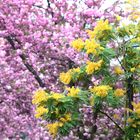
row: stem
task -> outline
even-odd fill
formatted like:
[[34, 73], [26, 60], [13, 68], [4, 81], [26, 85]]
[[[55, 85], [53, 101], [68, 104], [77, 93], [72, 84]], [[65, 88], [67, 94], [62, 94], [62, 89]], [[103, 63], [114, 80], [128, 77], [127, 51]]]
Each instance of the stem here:
[[[127, 84], [127, 93], [128, 105], [129, 109], [133, 110], [133, 104], [132, 106], [133, 98], [133, 93], [134, 95], [133, 90], [134, 92], [133, 87], [133, 82], [132, 84], [133, 80], [133, 76], [130, 77], [126, 80]], [[129, 113], [129, 117], [131, 114], [132, 113]]]
[[[125, 118], [124, 123], [124, 127], [126, 127], [127, 121], [127, 110], [125, 110], [124, 115], [124, 120]], [[127, 98], [125, 101], [125, 109], [126, 109], [128, 105], [127, 104]]]
[[[127, 107], [132, 110], [133, 110], [133, 106], [132, 103], [133, 101], [134, 89], [132, 81], [133, 83], [133, 74], [132, 76], [127, 79], [126, 78], [127, 88]], [[131, 116], [131, 112], [130, 113], [129, 111], [128, 116]], [[130, 138], [130, 140], [134, 140], [134, 138]]]
[[123, 132], [121, 133], [125, 133], [123, 129], [111, 118], [108, 114], [100, 110], [99, 112], [103, 114], [109, 118], [118, 128]]
[[88, 140], [93, 140], [94, 138], [94, 134], [96, 133], [97, 129], [96, 121], [98, 114], [99, 111], [97, 110], [96, 109], [93, 113], [93, 118], [95, 122], [94, 121], [95, 125], [92, 126], [91, 134], [91, 138]]
[[116, 57], [123, 70], [126, 71], [125, 67], [124, 67], [118, 57]]

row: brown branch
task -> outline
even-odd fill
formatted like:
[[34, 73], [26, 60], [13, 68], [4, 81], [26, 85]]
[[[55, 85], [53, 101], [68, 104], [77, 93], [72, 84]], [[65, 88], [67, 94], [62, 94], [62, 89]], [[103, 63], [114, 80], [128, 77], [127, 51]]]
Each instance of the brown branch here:
[[51, 8], [50, 5], [50, 1], [48, 0], [47, 1], [48, 7]]
[[98, 114], [98, 110], [95, 110], [93, 113], [93, 119], [95, 122], [93, 123], [95, 123], [92, 127], [91, 130], [92, 128], [91, 132], [91, 136], [90, 140], [93, 140], [94, 138], [94, 136], [97, 130], [97, 125], [96, 124]]
[[123, 134], [125, 133], [123, 129], [111, 118], [108, 114], [100, 110], [98, 111], [103, 114], [109, 118], [117, 127], [121, 130]]
[[[50, 1], [48, 0], [47, 0], [48, 8], [51, 9]], [[53, 11], [50, 12], [53, 19], [54, 16], [54, 12]]]
[[[36, 80], [40, 86], [40, 87], [44, 88], [45, 86], [45, 84], [39, 76], [37, 72], [35, 70], [32, 65], [31, 65], [27, 62], [26, 55], [22, 53], [21, 55], [20, 53], [19, 57], [22, 59], [23, 63], [25, 66], [29, 71], [30, 72], [33, 74]], [[8, 36], [7, 35], [6, 39], [10, 44], [13, 50], [16, 50], [15, 43], [12, 37]], [[18, 43], [20, 43], [19, 40]]]
[[[132, 84], [133, 80], [133, 76], [129, 77], [127, 80], [126, 78], [127, 88], [127, 93], [128, 105], [129, 109], [133, 110], [133, 104], [132, 106], [134, 92], [133, 83]], [[131, 115], [131, 114], [132, 113], [128, 114]]]

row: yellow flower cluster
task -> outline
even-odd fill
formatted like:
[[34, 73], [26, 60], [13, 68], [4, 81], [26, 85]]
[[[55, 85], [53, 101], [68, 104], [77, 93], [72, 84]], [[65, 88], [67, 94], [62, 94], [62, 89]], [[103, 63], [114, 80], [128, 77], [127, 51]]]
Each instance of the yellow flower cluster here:
[[124, 73], [120, 66], [115, 66], [114, 69], [114, 73], [118, 75], [120, 75]]
[[50, 94], [49, 98], [52, 98], [57, 100], [61, 98], [64, 98], [66, 96], [64, 95], [59, 93], [51, 92], [51, 96]]
[[36, 118], [40, 118], [42, 115], [46, 113], [47, 114], [48, 113], [48, 109], [43, 107], [44, 106], [41, 106], [36, 108], [36, 112], [35, 116]]
[[134, 43], [140, 42], [140, 37], [137, 37], [133, 39], [132, 38], [131, 42]]
[[81, 51], [84, 47], [84, 44], [83, 40], [79, 38], [80, 39], [77, 39], [71, 42], [71, 46], [77, 50], [77, 51]]
[[134, 120], [133, 118], [128, 118], [127, 121], [127, 123], [131, 125], [132, 127], [136, 128], [137, 126], [137, 125]]
[[88, 54], [98, 55], [99, 52], [104, 49], [104, 48], [99, 45], [101, 44], [99, 44], [94, 40], [96, 39], [90, 39], [92, 40], [87, 39], [85, 42], [85, 47], [87, 55]]
[[140, 124], [140, 122], [138, 120], [137, 122], [132, 118], [128, 118], [127, 121], [132, 127], [136, 128], [138, 124], [139, 126]]
[[80, 90], [81, 89], [77, 88], [71, 87], [73, 88], [68, 88], [66, 89], [70, 92], [67, 94], [67, 96], [76, 97]]
[[138, 103], [136, 103], [132, 102], [132, 104], [134, 108], [133, 112], [137, 114], [139, 118], [140, 116], [140, 102]]
[[100, 46], [101, 45], [94, 40], [96, 39], [90, 39], [92, 40], [88, 39], [85, 41], [85, 42], [80, 39], [76, 39], [78, 40], [75, 40], [71, 43], [72, 47], [79, 51], [81, 51], [84, 47], [86, 49], [86, 53], [88, 54], [92, 54], [97, 55], [100, 51], [104, 49], [104, 48]]
[[125, 90], [119, 88], [117, 89], [116, 89], [114, 93], [115, 95], [115, 96], [119, 97], [123, 96], [126, 92]]
[[89, 75], [93, 73], [95, 71], [99, 70], [100, 69], [103, 62], [102, 60], [97, 61], [99, 62], [94, 62], [88, 61], [87, 64], [86, 69], [86, 73]]
[[97, 96], [102, 97], [106, 97], [108, 95], [108, 91], [112, 89], [110, 86], [106, 85], [102, 85], [98, 86], [95, 86], [89, 90], [97, 95]]
[[104, 20], [99, 20], [101, 21], [98, 21], [96, 26], [95, 27], [93, 31], [89, 30], [87, 31], [90, 38], [92, 39], [98, 37], [99, 33], [102, 35], [102, 32], [107, 30], [111, 30], [112, 28], [109, 24], [108, 20], [102, 21]]
[[65, 95], [58, 93], [52, 92], [49, 94], [48, 94], [42, 89], [40, 89], [36, 91], [33, 97], [32, 103], [37, 105], [36, 110], [35, 118], [36, 116], [36, 118], [40, 118], [42, 115], [46, 113], [47, 115], [48, 111], [48, 108], [43, 108], [45, 107], [40, 105], [40, 104], [42, 101], [46, 101], [50, 98], [56, 99], [57, 100], [65, 97]]
[[48, 126], [46, 126], [50, 134], [54, 137], [55, 137], [58, 131], [58, 128], [63, 126], [63, 123], [61, 122], [56, 122], [52, 123], [46, 125]]
[[60, 73], [59, 78], [62, 83], [67, 85], [68, 84], [71, 82], [72, 78], [73, 75], [76, 74], [80, 73], [80, 71], [81, 71], [79, 67], [76, 67], [78, 68], [68, 69], [70, 70], [65, 73], [64, 72]]
[[72, 73], [70, 74], [80, 73], [80, 71], [81, 71], [79, 67], [71, 69], [68, 71]]
[[77, 51], [81, 51], [83, 48], [86, 49], [86, 53], [89, 54], [99, 55], [97, 54], [104, 49], [104, 48], [100, 46], [101, 45], [94, 40], [100, 38], [104, 35], [103, 32], [103, 31], [107, 31], [112, 29], [112, 28], [109, 24], [108, 20], [102, 21], [104, 20], [99, 20], [101, 21], [98, 21], [96, 26], [95, 27], [93, 31], [91, 30], [87, 30], [88, 36], [89, 34], [90, 39], [88, 39], [85, 41], [84, 41], [80, 38], [77, 39], [71, 42], [71, 46], [77, 50]]
[[123, 18], [122, 17], [118, 15], [116, 15], [116, 20], [119, 21]]
[[127, 121], [128, 123], [132, 123], [133, 121], [133, 119], [132, 118], [128, 118]]
[[65, 116], [60, 118], [59, 121], [53, 123], [47, 124], [47, 128], [50, 134], [54, 137], [55, 137], [57, 133], [59, 128], [63, 126], [64, 124], [65, 123], [69, 121], [71, 121], [71, 114], [69, 113], [68, 112]]
[[34, 94], [32, 102], [34, 104], [38, 104], [43, 101], [47, 100], [48, 96], [48, 94], [42, 89], [38, 89], [40, 90], [37, 90]]
[[69, 72], [65, 73], [64, 72], [60, 73], [60, 74], [59, 78], [61, 82], [65, 84], [69, 84], [72, 78], [71, 73]]
[[65, 95], [58, 93], [52, 92], [49, 94], [44, 91], [44, 90], [41, 89], [36, 91], [34, 96], [33, 97], [32, 103], [37, 105], [43, 101], [47, 101], [49, 98], [53, 98], [57, 100], [61, 98], [64, 98], [65, 96]]
[[102, 21], [104, 20], [99, 20], [101, 21], [97, 22], [97, 24], [95, 28], [94, 29], [95, 32], [107, 30], [111, 30], [113, 28], [109, 25], [109, 21], [108, 20]]
[[113, 117], [115, 119], [120, 119], [119, 115], [118, 114], [114, 114]]
[[[132, 110], [128, 108], [126, 110], [137, 115], [138, 118], [140, 118], [140, 102], [138, 103], [132, 102], [133, 108], [135, 109]], [[135, 121], [135, 118], [128, 118], [127, 121], [132, 127], [136, 128], [138, 124], [139, 126], [140, 124], [140, 122], [139, 121]]]
[[133, 73], [134, 71], [135, 73], [136, 68], [134, 67], [129, 70]]
[[71, 121], [71, 114], [69, 113], [67, 114], [63, 117], [59, 119], [60, 121], [64, 123], [70, 121]]

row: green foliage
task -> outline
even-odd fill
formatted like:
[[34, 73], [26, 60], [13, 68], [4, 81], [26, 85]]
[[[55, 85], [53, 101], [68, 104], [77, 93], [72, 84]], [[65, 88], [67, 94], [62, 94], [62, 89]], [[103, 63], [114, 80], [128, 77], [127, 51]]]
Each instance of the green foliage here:
[[113, 91], [110, 91], [108, 95], [106, 100], [108, 105], [109, 106], [110, 106], [114, 108], [120, 107], [124, 104], [122, 104], [124, 101], [125, 100], [121, 98], [123, 97], [117, 97], [115, 96]]

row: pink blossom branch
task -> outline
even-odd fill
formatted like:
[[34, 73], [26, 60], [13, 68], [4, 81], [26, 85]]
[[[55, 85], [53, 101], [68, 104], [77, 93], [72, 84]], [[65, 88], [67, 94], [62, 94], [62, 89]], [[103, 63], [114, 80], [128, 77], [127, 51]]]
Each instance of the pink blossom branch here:
[[[40, 87], [44, 88], [42, 87], [45, 87], [45, 84], [39, 76], [35, 70], [32, 65], [31, 65], [27, 62], [25, 54], [23, 54], [23, 53], [18, 56], [22, 59], [23, 63], [28, 70], [33, 74], [36, 80], [40, 86]], [[5, 38], [7, 39], [7, 40], [10, 44], [11, 45], [13, 50], [16, 50], [15, 44], [12, 38], [12, 37], [9, 36]]]

